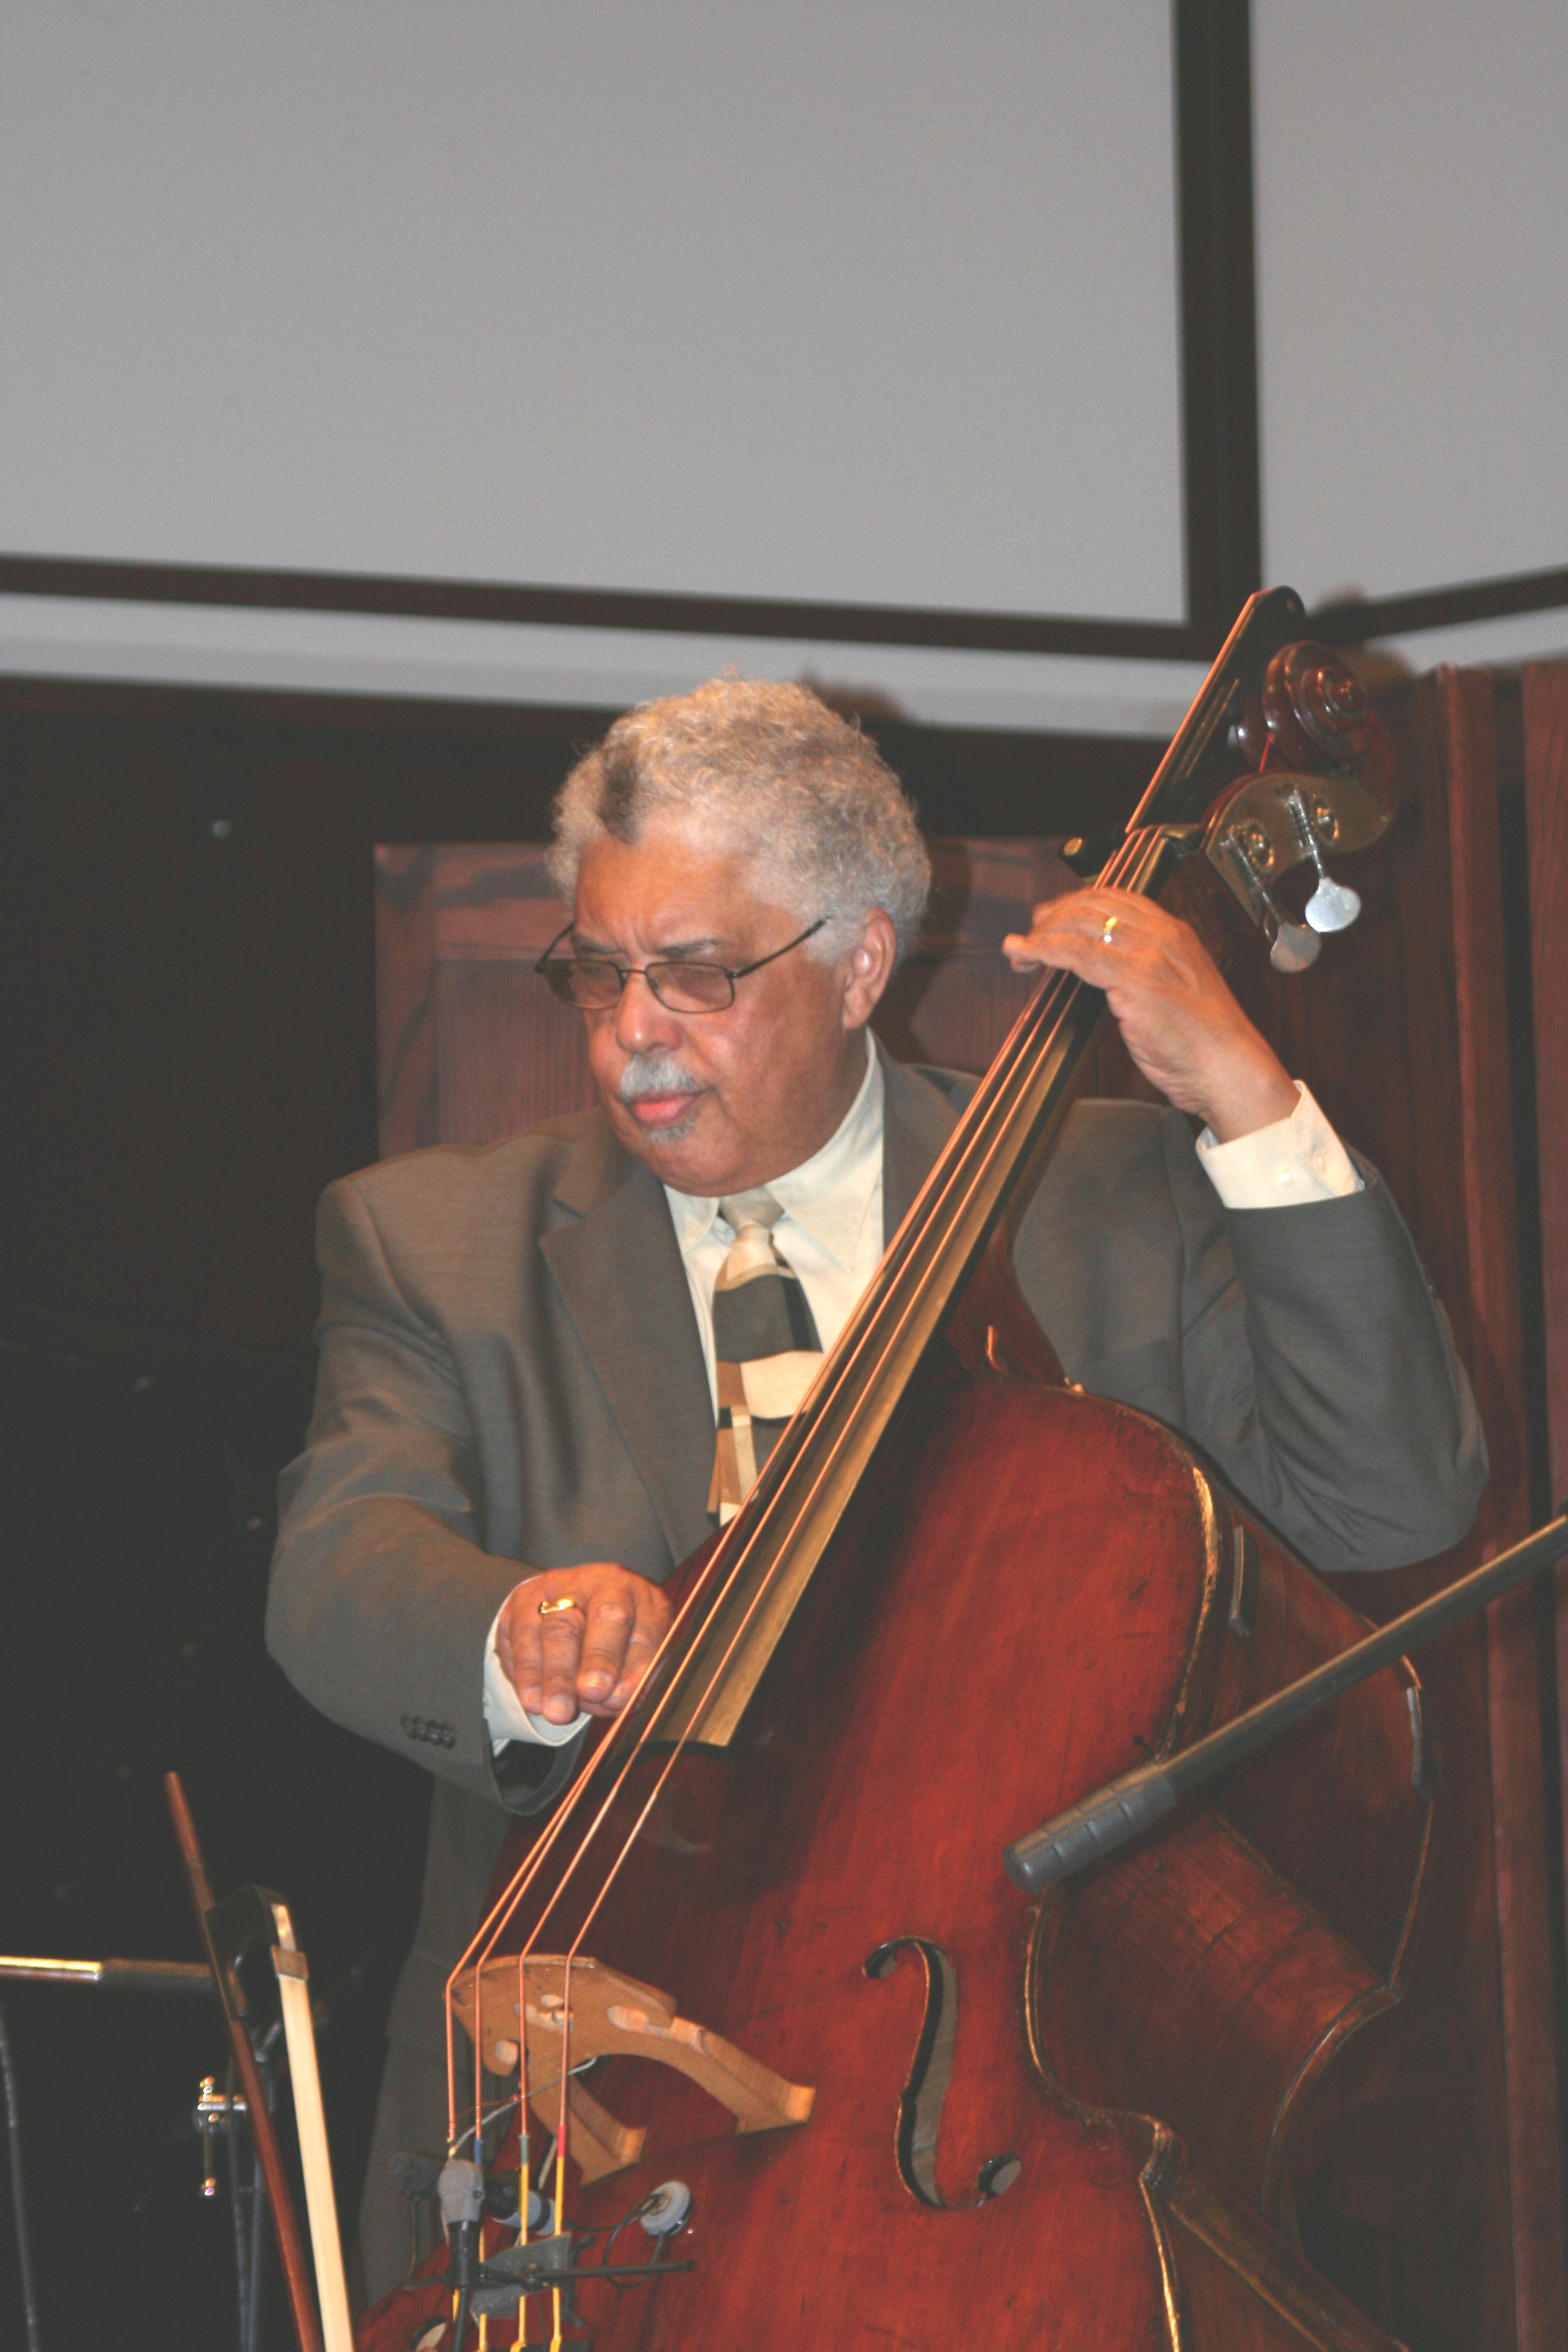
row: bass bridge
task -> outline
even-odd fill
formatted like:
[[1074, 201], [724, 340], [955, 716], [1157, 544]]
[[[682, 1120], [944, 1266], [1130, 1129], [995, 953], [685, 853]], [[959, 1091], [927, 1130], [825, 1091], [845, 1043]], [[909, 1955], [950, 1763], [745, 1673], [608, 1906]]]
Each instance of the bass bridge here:
[[476, 2022], [475, 1972], [466, 1972], [454, 1996], [454, 2011], [490, 2071], [505, 2081], [518, 2071], [523, 2053], [519, 2020], [520, 1968], [526, 1993], [523, 2002], [529, 2103], [541, 2125], [553, 2131], [559, 2119], [562, 2075], [566, 2073], [567, 2147], [586, 2184], [640, 2161], [647, 2132], [620, 2123], [587, 2091], [575, 2071], [591, 2060], [616, 2056], [650, 2060], [684, 2074], [733, 2116], [737, 2133], [754, 2133], [803, 2125], [813, 2112], [816, 2088], [791, 2083], [714, 2032], [679, 2016], [669, 1996], [589, 1957], [564, 1960], [563, 1956], [492, 1958], [479, 1972], [479, 2017]]

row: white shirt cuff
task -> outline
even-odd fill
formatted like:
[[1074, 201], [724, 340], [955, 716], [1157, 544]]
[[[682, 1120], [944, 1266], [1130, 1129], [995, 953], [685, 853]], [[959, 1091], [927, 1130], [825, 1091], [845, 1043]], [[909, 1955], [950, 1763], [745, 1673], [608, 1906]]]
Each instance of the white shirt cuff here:
[[500, 1662], [497, 1637], [501, 1611], [498, 1611], [486, 1642], [482, 1698], [484, 1718], [495, 1754], [510, 1742], [519, 1741], [559, 1747], [577, 1738], [589, 1719], [581, 1710], [568, 1724], [557, 1724], [524, 1707]]
[[1199, 1160], [1226, 1208], [1252, 1210], [1280, 1207], [1346, 1196], [1363, 1190], [1363, 1182], [1343, 1146], [1305, 1085], [1296, 1080], [1298, 1102], [1292, 1115], [1222, 1145], [1206, 1127], [1196, 1142]]

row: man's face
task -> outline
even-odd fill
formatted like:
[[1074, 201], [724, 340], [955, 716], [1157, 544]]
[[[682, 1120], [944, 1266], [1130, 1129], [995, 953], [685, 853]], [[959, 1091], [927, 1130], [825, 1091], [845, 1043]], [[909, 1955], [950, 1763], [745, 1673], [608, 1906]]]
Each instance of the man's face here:
[[[584, 1013], [590, 1061], [602, 1099], [618, 1138], [664, 1181], [696, 1195], [721, 1196], [764, 1183], [804, 1161], [833, 1135], [865, 1075], [862, 1030], [892, 968], [893, 931], [887, 916], [872, 914], [864, 939], [834, 962], [819, 961], [800, 947], [737, 982], [734, 1003], [721, 1012], [678, 1013], [660, 1004], [639, 975], [628, 979], [615, 1007]], [[805, 928], [805, 921], [755, 895], [747, 861], [675, 829], [651, 827], [633, 845], [600, 834], [584, 852], [578, 874], [572, 946], [577, 955], [605, 954], [626, 967], [676, 958], [742, 967], [783, 946]]]

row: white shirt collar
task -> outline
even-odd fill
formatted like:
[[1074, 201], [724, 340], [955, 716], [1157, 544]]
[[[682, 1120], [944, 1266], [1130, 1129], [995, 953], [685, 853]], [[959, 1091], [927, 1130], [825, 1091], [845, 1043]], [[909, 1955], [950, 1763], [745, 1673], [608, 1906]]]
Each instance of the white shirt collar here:
[[[879, 1057], [867, 1031], [867, 1071], [849, 1109], [830, 1139], [803, 1164], [770, 1181], [767, 1187], [785, 1211], [785, 1220], [801, 1227], [836, 1265], [847, 1272], [852, 1265], [862, 1227], [880, 1175], [885, 1089]], [[689, 1195], [666, 1186], [678, 1241], [685, 1255], [700, 1246], [719, 1219], [718, 1199]]]

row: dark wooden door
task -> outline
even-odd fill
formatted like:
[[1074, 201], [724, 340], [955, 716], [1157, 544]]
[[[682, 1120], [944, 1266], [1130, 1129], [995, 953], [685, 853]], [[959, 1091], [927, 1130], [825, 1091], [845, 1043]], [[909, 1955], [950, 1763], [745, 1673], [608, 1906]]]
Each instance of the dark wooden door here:
[[[1530, 937], [1530, 1000], [1533, 1067], [1533, 1114], [1522, 1139], [1535, 1154], [1526, 1194], [1533, 1196], [1539, 1241], [1538, 1416], [1535, 1432], [1541, 1457], [1535, 1494], [1539, 1510], [1557, 1508], [1568, 1498], [1568, 660], [1527, 666], [1521, 677], [1521, 748]], [[1558, 1570], [1554, 1610], [1558, 1807], [1559, 1828], [1568, 1832], [1568, 1567]], [[1568, 1852], [1563, 1852], [1563, 1879], [1568, 1882]], [[1510, 912], [1517, 921], [1526, 911], [1520, 906]]]
[[[1419, 1658], [1442, 1762], [1426, 1929], [1403, 2011], [1339, 2077], [1347, 2129], [1321, 2181], [1303, 2184], [1303, 2229], [1338, 2242], [1340, 2275], [1359, 2263], [1358, 2297], [1414, 2345], [1553, 2347], [1567, 2342], [1538, 1635], [1531, 1594], [1514, 1595]], [[1447, 669], [1395, 690], [1382, 705], [1399, 749], [1399, 820], [1381, 851], [1355, 866], [1366, 912], [1301, 984], [1249, 966], [1240, 989], [1295, 1072], [1308, 1078], [1334, 1123], [1374, 1158], [1405, 1213], [1472, 1376], [1491, 1454], [1492, 1475], [1472, 1536], [1451, 1555], [1389, 1577], [1342, 1580], [1359, 1607], [1383, 1621], [1525, 1532], [1531, 1521], [1500, 831], [1496, 688], [1488, 673]]]

